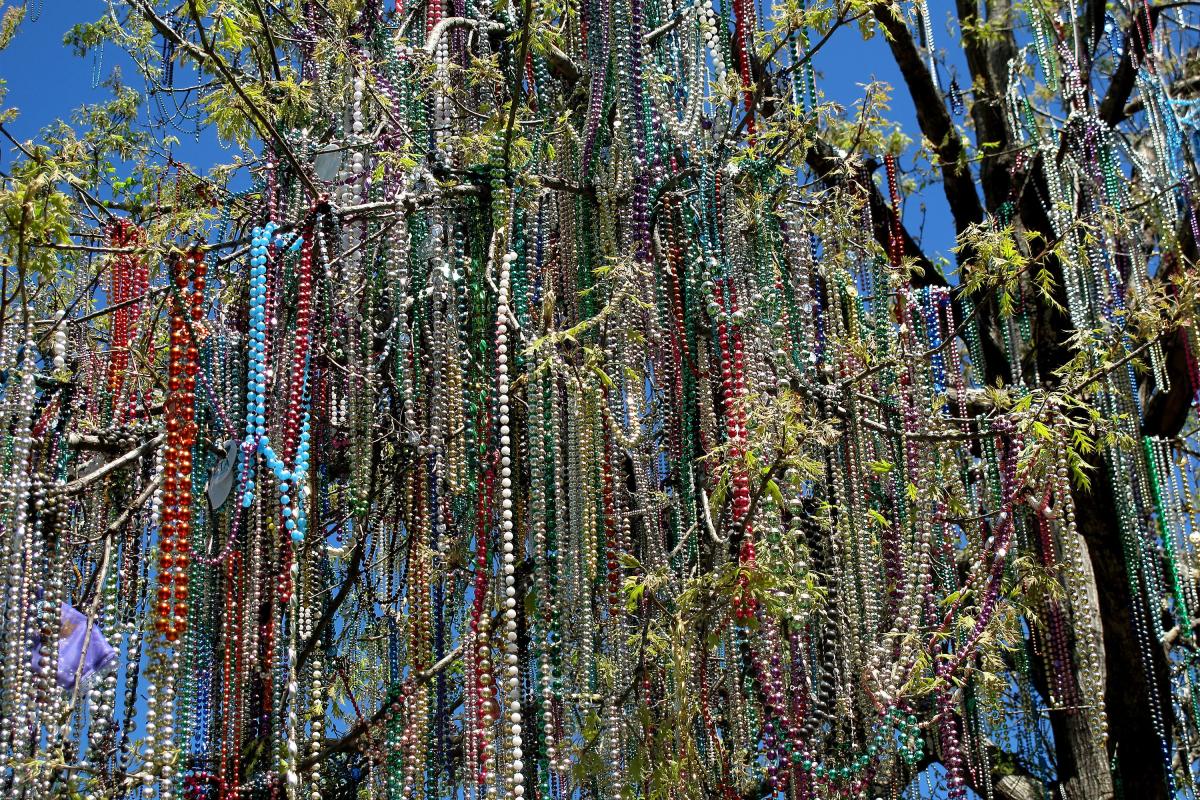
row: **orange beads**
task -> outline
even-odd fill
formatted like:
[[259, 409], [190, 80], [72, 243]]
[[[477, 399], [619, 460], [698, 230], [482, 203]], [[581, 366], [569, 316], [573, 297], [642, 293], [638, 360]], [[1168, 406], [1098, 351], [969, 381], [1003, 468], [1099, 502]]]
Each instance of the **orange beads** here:
[[[176, 260], [172, 266], [174, 284], [179, 290], [171, 305], [168, 397], [166, 402], [167, 424], [167, 439], [164, 457], [164, 492], [161, 516], [159, 570], [155, 609], [156, 618], [155, 627], [168, 641], [175, 642], [185, 633], [187, 626], [188, 575], [191, 522], [192, 484], [192, 451], [196, 438], [194, 378], [198, 371], [199, 352], [187, 318], [198, 322], [203, 316], [203, 277], [206, 271], [202, 253], [194, 249], [186, 258]], [[195, 291], [187, 291], [190, 281]]]

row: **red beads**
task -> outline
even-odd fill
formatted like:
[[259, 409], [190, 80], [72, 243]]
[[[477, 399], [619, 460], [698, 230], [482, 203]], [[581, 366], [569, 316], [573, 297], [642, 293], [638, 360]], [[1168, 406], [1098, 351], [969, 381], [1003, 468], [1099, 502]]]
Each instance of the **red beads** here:
[[897, 178], [895, 157], [889, 153], [885, 158], [885, 164], [889, 193], [892, 206], [889, 235], [888, 248], [889, 260], [892, 266], [898, 268], [901, 264], [904, 253], [903, 231], [900, 218], [900, 196]]
[[291, 382], [289, 387], [288, 402], [284, 426], [283, 450], [281, 454], [286, 463], [292, 463], [295, 459], [302, 419], [301, 409], [305, 382], [305, 367], [311, 338], [310, 333], [312, 314], [312, 246], [313, 232], [311, 226], [306, 230], [301, 249], [299, 268], [297, 272], [298, 292], [296, 311], [296, 328], [293, 346]]
[[[165, 405], [167, 436], [164, 458], [163, 493], [159, 549], [159, 571], [155, 610], [155, 629], [169, 641], [176, 641], [186, 632], [192, 493], [192, 449], [196, 438], [194, 378], [198, 371], [199, 352], [195, 340], [196, 330], [188, 330], [188, 316], [194, 322], [203, 318], [203, 283], [206, 267], [200, 250], [193, 250], [185, 258], [176, 260], [172, 266], [174, 283], [179, 291], [171, 303], [168, 396]], [[187, 292], [189, 281], [200, 287], [194, 292]]]
[[117, 251], [111, 263], [107, 302], [118, 308], [113, 312], [107, 384], [115, 404], [119, 400], [130, 362], [130, 346], [141, 306], [138, 300], [148, 290], [148, 265], [144, 256], [134, 252], [125, 252], [145, 245], [145, 235], [143, 230], [125, 220], [118, 220], [107, 226], [107, 246]]

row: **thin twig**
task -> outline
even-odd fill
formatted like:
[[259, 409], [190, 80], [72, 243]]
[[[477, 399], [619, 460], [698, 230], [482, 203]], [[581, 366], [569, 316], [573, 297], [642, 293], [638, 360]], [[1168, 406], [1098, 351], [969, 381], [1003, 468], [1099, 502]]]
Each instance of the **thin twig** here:
[[[370, 728], [379, 723], [391, 710], [391, 703], [385, 703], [370, 718], [357, 724], [344, 736], [328, 744], [317, 753], [301, 761], [297, 770], [303, 772], [315, 765], [324, 762], [332, 753], [348, 751], [358, 739], [368, 732]], [[409, 680], [416, 685], [426, 684], [456, 661], [462, 655], [462, 645], [459, 645], [426, 670], [417, 674]]]

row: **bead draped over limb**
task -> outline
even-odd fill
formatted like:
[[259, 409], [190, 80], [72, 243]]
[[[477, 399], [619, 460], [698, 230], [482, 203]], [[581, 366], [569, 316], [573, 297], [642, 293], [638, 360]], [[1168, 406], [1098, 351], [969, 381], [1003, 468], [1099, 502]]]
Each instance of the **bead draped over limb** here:
[[[1200, 608], [1196, 345], [1195, 105], [1166, 62], [1185, 11], [1146, 5], [1124, 12], [1129, 29], [1081, 30], [1075, 4], [1015, 9], [985, 37], [979, 9], [959, 7], [972, 83], [949, 69], [934, 47], [930, 5], [675, 0], [228, 2], [171, 7], [131, 0], [102, 26], [138, 57], [164, 123], [169, 99], [245, 152], [244, 168], [198, 176], [174, 158], [154, 172], [155, 145], [129, 133], [137, 179], [81, 178], [73, 145], [25, 146], [0, 192], [0, 571], [0, 785], [17, 800], [69, 796], [174, 800], [636, 800], [890, 798], [1190, 796], [1200, 755], [1196, 621]], [[883, 31], [929, 152], [890, 139], [878, 85], [848, 115], [822, 103], [814, 61], [852, 25]], [[953, 221], [957, 272], [946, 275], [905, 212], [925, 178], [941, 183]], [[196, 88], [175, 87], [175, 65], [197, 73]], [[88, 119], [127, 120], [119, 103]]]

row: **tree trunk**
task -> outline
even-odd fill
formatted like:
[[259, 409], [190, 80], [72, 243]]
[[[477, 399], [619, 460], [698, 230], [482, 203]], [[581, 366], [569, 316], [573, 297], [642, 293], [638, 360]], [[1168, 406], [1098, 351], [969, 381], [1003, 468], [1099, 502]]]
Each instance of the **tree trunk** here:
[[[1146, 680], [1134, 626], [1134, 614], [1148, 615], [1139, 598], [1131, 596], [1107, 466], [1100, 463], [1091, 495], [1077, 493], [1078, 530], [1087, 544], [1094, 586], [1089, 587], [1092, 608], [1081, 613], [1099, 615], [1105, 672], [1105, 694], [1110, 734], [1107, 751], [1099, 745], [1100, 737], [1089, 728], [1087, 715], [1061, 709], [1050, 712], [1059, 790], [1069, 800], [1103, 800], [1123, 791], [1138, 791], [1138, 800], [1167, 800], [1162, 751], [1150, 704], [1150, 683], [1169, 711], [1165, 660], [1156, 642], [1152, 643], [1154, 680]], [[995, 215], [1005, 201], [1013, 198], [1014, 178], [1024, 181], [1024, 170], [1034, 170], [1030, 177], [1040, 190], [1019, 192], [1014, 209], [1019, 226], [1040, 233], [1045, 243], [1053, 240], [1054, 231], [1037, 197], [1046, 195], [1037, 162], [1016, 171], [1003, 107], [1009, 61], [1016, 55], [1016, 42], [1011, 36], [985, 37], [964, 34], [964, 51], [979, 94], [971, 108], [977, 141], [999, 143], [995, 151], [981, 160], [980, 185], [987, 211]], [[1033, 352], [1043, 376], [1050, 376], [1069, 356], [1070, 321], [1062, 310], [1039, 303], [1036, 345]], [[982, 9], [988, 22], [1008, 25], [1014, 10], [1009, 0], [987, 0]], [[973, 0], [958, 0], [956, 7], [965, 31], [980, 24], [980, 6]], [[1061, 270], [1055, 258], [1048, 262], [1061, 288]], [[999, 320], [984, 319], [984, 331], [994, 327]], [[1084, 698], [1081, 703], [1099, 703], [1103, 698]], [[992, 373], [988, 379], [1009, 377]], [[1118, 771], [1111, 771], [1114, 755]]]
[[[1157, 622], [1150, 619], [1141, 593], [1131, 593], [1111, 485], [1105, 466], [1095, 471], [1092, 494], [1078, 497], [1078, 527], [1087, 544], [1097, 588], [1103, 631], [1104, 659], [1106, 668], [1105, 695], [1109, 727], [1108, 755], [1115, 763], [1114, 777], [1118, 793], [1139, 800], [1167, 800], [1168, 796], [1161, 737], [1156, 726], [1154, 706], [1149, 699], [1156, 696], [1158, 708], [1169, 714], [1170, 708], [1165, 654], [1156, 638], [1150, 642], [1151, 676], [1146, 674], [1134, 625], [1136, 615], [1142, 616], [1151, 632], [1157, 630]], [[1074, 779], [1082, 789], [1100, 784], [1092, 773], [1101, 769], [1107, 778], [1108, 764], [1070, 760], [1087, 749], [1058, 744], [1060, 772], [1068, 784]], [[1071, 797], [1104, 797], [1085, 793]], [[1074, 778], [1064, 767], [1074, 767]]]
[[[1059, 779], [1063, 794], [1071, 800], [1093, 798], [1100, 800], [1114, 796], [1114, 788], [1108, 755], [1104, 749], [1097, 746], [1098, 733], [1088, 725], [1088, 714], [1063, 715], [1062, 721], [1051, 721], [1059, 726], [1055, 729], [1055, 739], [1064, 738], [1067, 743], [1072, 761], [1070, 771], [1059, 765]], [[1075, 610], [1088, 627], [1101, 649], [1100, 669], [1104, 670], [1100, 679], [1104, 680], [1108, 673], [1104, 660], [1105, 653], [1099, 595], [1095, 573], [1089, 556], [1082, 564], [1087, 590], [1087, 610]], [[1094, 706], [1100, 704], [1102, 698], [1080, 696], [1079, 703], [1084, 706]], [[1087, 550], [1086, 538], [1076, 533], [1077, 541], [1066, 544]], [[1077, 667], [1077, 678], [1081, 670]]]
[[1056, 744], [1056, 764], [1058, 775], [1058, 786], [1060, 795], [1068, 800], [1108, 800], [1114, 797], [1114, 787], [1105, 751], [1095, 744], [1096, 737], [1083, 714], [1057, 710], [1051, 712], [1051, 722]]
[[1027, 776], [1005, 775], [995, 783], [995, 791], [997, 796], [1006, 800], [1044, 800], [1044, 788], [1040, 782]]
[[[1109, 736], [1107, 749], [1088, 724], [1088, 716], [1067, 708], [1051, 711], [1058, 793], [1070, 800], [1098, 800], [1136, 793], [1137, 800], [1166, 800], [1168, 795], [1164, 753], [1170, 753], [1171, 711], [1166, 658], [1157, 636], [1157, 609], [1147, 609], [1144, 592], [1135, 589], [1140, 576], [1128, 572], [1122, 541], [1107, 464], [1100, 459], [1091, 494], [1076, 493], [1078, 531], [1085, 540], [1093, 574], [1089, 606], [1079, 614], [1095, 618], [1101, 628], [1104, 698], [1080, 698], [1083, 704], [1106, 702]], [[1055, 232], [1041, 199], [1047, 196], [1039, 159], [1018, 163], [1006, 118], [1009, 65], [1018, 52], [1012, 24], [1016, 9], [1012, 0], [955, 0], [964, 51], [975, 92], [970, 114], [979, 151], [978, 194], [970, 173], [957, 162], [963, 150], [959, 132], [942, 105], [941, 94], [906, 26], [882, 6], [876, 16], [888, 33], [891, 51], [916, 109], [919, 126], [938, 157], [948, 203], [959, 234], [980, 219], [980, 207], [994, 218], [1012, 222], [1018, 230], [1037, 232], [1042, 248], [1055, 240]], [[1036, 300], [1033, 347], [1022, 355], [1035, 359], [1038, 373], [1047, 381], [1072, 355], [1072, 324], [1066, 313], [1061, 264], [1052, 255], [1045, 261], [1056, 282], [1058, 305]], [[1190, 408], [1192, 399], [1181, 347], [1168, 345], [1168, 368], [1174, 379], [1171, 390], [1149, 398], [1145, 405], [1146, 435], [1175, 436]], [[1103, 106], [1123, 109], [1137, 71], [1128, 47], [1105, 95]], [[999, 341], [988, 342], [1004, 324], [995, 303], [987, 303], [978, 319], [982, 339], [999, 351]], [[989, 351], [982, 372], [985, 383], [1008, 383], [1016, 378], [1003, 355], [995, 359]], [[1092, 2], [1084, 12], [1096, 25], [1103, 16], [1103, 4]], [[1183, 252], [1194, 254], [1189, 230], [1183, 230]], [[970, 250], [961, 250], [959, 260], [970, 270]], [[993, 26], [989, 36], [979, 33], [984, 24]], [[1145, 630], [1150, 641], [1139, 641], [1138, 630]], [[1092, 27], [1093, 44], [1101, 29]]]

